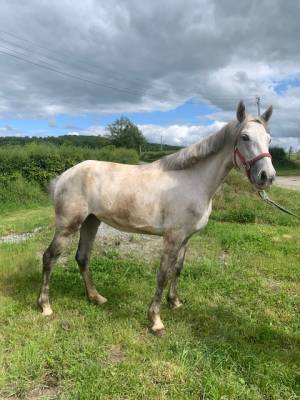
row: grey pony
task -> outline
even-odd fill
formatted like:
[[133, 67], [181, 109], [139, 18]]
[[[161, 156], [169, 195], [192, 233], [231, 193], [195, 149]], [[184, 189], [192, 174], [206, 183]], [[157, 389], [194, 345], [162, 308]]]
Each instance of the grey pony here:
[[[246, 114], [244, 102], [240, 101], [237, 110], [237, 118], [226, 125], [218, 132], [176, 153], [146, 165], [128, 165], [90, 160], [82, 162], [67, 170], [55, 180], [52, 186], [52, 193], [55, 209], [55, 233], [52, 241], [43, 256], [42, 286], [38, 302], [45, 316], [52, 315], [52, 310], [49, 300], [49, 290], [50, 276], [52, 268], [73, 234], [80, 229], [80, 237], [76, 257], [85, 285], [88, 298], [96, 304], [102, 304], [107, 301], [96, 289], [89, 271], [89, 260], [92, 247], [99, 225], [102, 221], [118, 230], [163, 236], [163, 251], [157, 277], [157, 287], [149, 308], [149, 315], [152, 331], [157, 334], [161, 334], [165, 328], [160, 316], [160, 308], [163, 291], [169, 282], [167, 299], [171, 307], [176, 308], [181, 306], [176, 287], [178, 278], [183, 266], [187, 243], [192, 234], [206, 227], [212, 208], [212, 198], [234, 165], [233, 157], [235, 147], [247, 159], [251, 159], [262, 153], [268, 152], [270, 136], [267, 130], [267, 123], [272, 113], [271, 106], [259, 118]], [[251, 182], [257, 189], [263, 189], [269, 186], [275, 178], [275, 172], [270, 158], [264, 156], [251, 167]], [[238, 163], [237, 167], [245, 174], [244, 164]]]

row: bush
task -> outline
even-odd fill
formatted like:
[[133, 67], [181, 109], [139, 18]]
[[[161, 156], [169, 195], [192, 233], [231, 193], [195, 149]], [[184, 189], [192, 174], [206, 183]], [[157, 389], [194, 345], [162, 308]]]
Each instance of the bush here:
[[296, 163], [288, 159], [287, 155], [284, 149], [279, 147], [270, 147], [270, 152], [272, 156], [272, 161], [275, 168], [282, 168], [293, 169], [297, 167]]
[[18, 173], [29, 182], [38, 182], [44, 189], [51, 179], [81, 161], [91, 159], [134, 164], [138, 164], [138, 155], [136, 151], [132, 149], [115, 148], [114, 146], [107, 146], [99, 149], [83, 148], [65, 145], [61, 146], [57, 146], [49, 144], [39, 144], [33, 143], [23, 146], [7, 146], [0, 149], [0, 177], [14, 176]]
[[24, 208], [31, 206], [45, 205], [49, 203], [48, 195], [41, 188], [38, 183], [34, 182], [29, 182], [24, 179], [20, 174], [13, 174], [15, 175], [8, 176], [8, 175], [0, 177], [0, 212], [8, 211], [13, 210], [21, 206]]
[[116, 148], [113, 146], [106, 146], [99, 149], [83, 148], [65, 145], [61, 146], [56, 146], [52, 144], [43, 144], [32, 143], [22, 146], [16, 145], [0, 147], [0, 212], [24, 207], [45, 204], [49, 202], [47, 191], [48, 184], [51, 179], [76, 164], [84, 160], [91, 159], [134, 164], [138, 164], [138, 155], [136, 151], [131, 149]]

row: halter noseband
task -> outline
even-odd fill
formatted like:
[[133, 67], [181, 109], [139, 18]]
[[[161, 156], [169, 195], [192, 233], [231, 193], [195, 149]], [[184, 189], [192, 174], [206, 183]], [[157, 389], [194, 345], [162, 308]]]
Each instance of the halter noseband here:
[[235, 146], [234, 151], [234, 164], [236, 167], [240, 167], [239, 166], [237, 162], [237, 155], [241, 162], [241, 163], [245, 168], [246, 173], [248, 178], [251, 183], [253, 183], [251, 176], [251, 167], [259, 160], [265, 157], [268, 157], [272, 159], [272, 157], [270, 153], [266, 152], [267, 153], [262, 153], [250, 160], [246, 160], [244, 156], [242, 155], [237, 146]]

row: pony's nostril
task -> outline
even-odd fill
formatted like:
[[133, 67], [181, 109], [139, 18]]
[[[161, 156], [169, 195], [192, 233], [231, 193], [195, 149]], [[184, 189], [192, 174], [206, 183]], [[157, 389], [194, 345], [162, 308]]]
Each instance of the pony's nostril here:
[[261, 181], [265, 182], [267, 179], [267, 175], [266, 171], [262, 171], [261, 174], [260, 179], [261, 177]]

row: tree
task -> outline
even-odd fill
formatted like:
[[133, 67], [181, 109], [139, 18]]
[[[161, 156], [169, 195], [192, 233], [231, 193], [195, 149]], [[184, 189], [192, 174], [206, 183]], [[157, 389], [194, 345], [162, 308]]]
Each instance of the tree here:
[[117, 147], [133, 148], [139, 150], [141, 146], [145, 144], [146, 140], [139, 128], [134, 124], [126, 117], [122, 116], [121, 118], [116, 120], [115, 122], [111, 124], [105, 129], [109, 132], [107, 136], [111, 143]]

